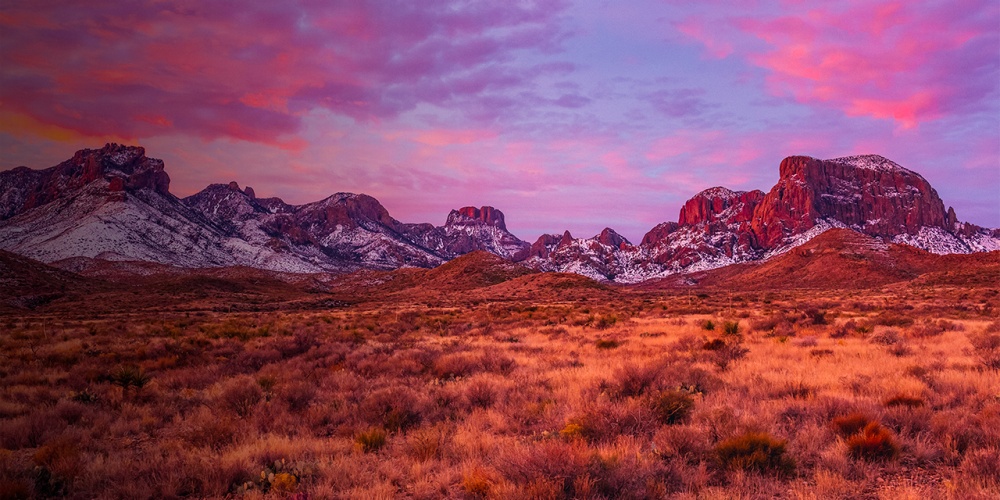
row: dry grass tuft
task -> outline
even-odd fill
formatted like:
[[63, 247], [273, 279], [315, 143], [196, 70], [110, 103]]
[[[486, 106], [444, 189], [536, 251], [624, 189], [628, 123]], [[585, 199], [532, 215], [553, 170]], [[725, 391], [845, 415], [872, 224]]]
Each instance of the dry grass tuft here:
[[872, 461], [892, 460], [899, 455], [899, 446], [891, 433], [877, 422], [869, 422], [865, 427], [847, 438], [846, 443], [851, 457], [858, 459]]
[[756, 432], [750, 432], [727, 439], [716, 446], [715, 451], [722, 467], [728, 469], [780, 475], [790, 475], [795, 469], [794, 461], [786, 455], [787, 440], [777, 439], [766, 433]]

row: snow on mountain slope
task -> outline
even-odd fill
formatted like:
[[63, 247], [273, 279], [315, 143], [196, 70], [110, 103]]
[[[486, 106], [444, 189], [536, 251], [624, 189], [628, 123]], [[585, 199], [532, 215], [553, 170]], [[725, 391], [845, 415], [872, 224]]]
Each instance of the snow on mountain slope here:
[[74, 196], [60, 199], [28, 211], [0, 223], [0, 248], [46, 262], [81, 256], [114, 260], [143, 260], [169, 263], [189, 267], [227, 266], [240, 263], [222, 248], [227, 238], [218, 230], [208, 225], [194, 212], [156, 192], [146, 190], [139, 196], [129, 196], [123, 201], [109, 201], [108, 181], [98, 179], [80, 189]]
[[0, 173], [0, 248], [48, 262], [81, 257], [123, 261], [146, 261], [182, 267], [246, 266], [284, 272], [309, 273], [436, 266], [479, 249], [538, 270], [572, 272], [600, 280], [626, 283], [774, 258], [833, 228], [846, 228], [883, 242], [903, 243], [936, 253], [962, 253], [1000, 250], [1000, 233], [961, 222], [922, 176], [878, 155], [864, 155], [822, 160], [804, 156], [789, 157], [781, 161], [779, 181], [768, 193], [714, 187], [697, 194], [682, 206], [677, 220], [658, 224], [636, 246], [609, 228], [591, 238], [575, 239], [570, 233], [542, 235], [531, 245], [507, 231], [503, 212], [492, 207], [464, 207], [450, 212], [444, 225], [401, 223], [374, 198], [363, 194], [339, 193], [306, 205], [290, 205], [278, 198], [257, 198], [253, 189], [234, 183], [212, 185], [182, 201], [168, 192], [169, 180], [162, 161], [146, 157], [142, 148], [109, 144], [102, 149], [82, 150], [60, 165], [38, 171], [22, 167]]

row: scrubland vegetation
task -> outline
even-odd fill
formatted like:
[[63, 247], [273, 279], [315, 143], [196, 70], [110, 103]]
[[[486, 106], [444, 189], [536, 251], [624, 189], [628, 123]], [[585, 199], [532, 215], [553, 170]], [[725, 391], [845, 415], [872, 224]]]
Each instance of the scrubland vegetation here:
[[561, 301], [557, 294], [535, 300], [368, 303], [325, 310], [246, 313], [179, 311], [126, 314], [23, 314], [0, 317], [0, 498], [75, 497], [79, 498], [222, 497], [253, 498], [757, 498], [996, 498], [1000, 493], [1000, 299], [996, 290], [906, 289], [892, 292], [836, 293], [622, 293], [610, 299]]

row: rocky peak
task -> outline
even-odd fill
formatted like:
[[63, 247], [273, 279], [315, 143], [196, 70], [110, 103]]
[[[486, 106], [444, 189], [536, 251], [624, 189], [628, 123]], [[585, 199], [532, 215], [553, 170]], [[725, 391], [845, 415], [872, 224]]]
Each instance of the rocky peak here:
[[[735, 223], [748, 221], [751, 217], [756, 204], [763, 198], [764, 193], [757, 190], [749, 192], [735, 191], [722, 187], [713, 187], [697, 194], [685, 203], [680, 212], [678, 224], [682, 226], [692, 226], [703, 223], [711, 223], [721, 218], [726, 223]], [[737, 207], [732, 213], [727, 213], [731, 207]]]
[[605, 228], [599, 235], [595, 236], [595, 240], [603, 245], [619, 249], [623, 249], [631, 244], [626, 238], [620, 235], [611, 228]]
[[468, 206], [450, 212], [446, 222], [447, 226], [463, 224], [470, 222], [480, 222], [507, 231], [505, 224], [504, 215], [501, 211], [490, 206], [484, 206], [479, 208]]
[[574, 239], [569, 230], [566, 230], [560, 239], [557, 245], [557, 248], [567, 247], [573, 243]]
[[752, 230], [763, 248], [772, 248], [791, 234], [799, 234], [811, 228], [821, 219], [832, 221], [851, 227], [871, 236], [892, 237], [903, 234], [916, 234], [923, 226], [949, 230], [943, 203], [936, 192], [922, 176], [878, 155], [864, 155], [825, 160], [802, 156], [788, 157], [781, 162], [779, 181], [765, 197], [755, 212]]
[[99, 150], [87, 149], [78, 151], [73, 158], [55, 167], [59, 175], [69, 177], [72, 185], [77, 183], [71, 181], [77, 179], [80, 186], [102, 177], [110, 181], [113, 177], [123, 177], [126, 190], [150, 189], [164, 195], [169, 193], [169, 177], [165, 172], [162, 160], [147, 158], [143, 147], [121, 145], [114, 143], [109, 143]]
[[0, 203], [0, 219], [7, 218], [62, 198], [101, 178], [108, 183], [108, 190], [114, 200], [123, 199], [125, 192], [145, 189], [169, 196], [169, 177], [164, 170], [164, 163], [160, 160], [146, 157], [144, 148], [110, 143], [99, 149], [85, 149], [77, 151], [72, 158], [48, 169], [34, 170], [23, 167], [0, 173], [0, 188], [4, 189]]
[[678, 229], [679, 225], [671, 221], [667, 221], [659, 224], [645, 234], [641, 243], [642, 246], [649, 246], [654, 245], [663, 240]]
[[547, 259], [552, 251], [554, 250], [560, 241], [561, 236], [557, 234], [543, 234], [531, 245], [528, 253], [527, 258], [534, 258]]

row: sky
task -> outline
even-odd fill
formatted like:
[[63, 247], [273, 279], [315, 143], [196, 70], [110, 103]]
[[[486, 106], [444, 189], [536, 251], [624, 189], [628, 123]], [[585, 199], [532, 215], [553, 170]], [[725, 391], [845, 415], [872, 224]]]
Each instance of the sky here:
[[398, 221], [443, 224], [451, 208], [490, 205], [504, 211], [509, 230], [524, 240], [569, 229], [576, 237], [590, 237], [610, 226], [635, 243], [657, 223], [676, 220], [682, 203], [701, 190], [720, 185], [736, 190], [769, 189], [777, 181], [780, 159], [795, 154], [824, 158], [879, 153], [924, 176], [963, 220], [990, 227], [1000, 227], [1000, 2], [993, 0], [902, 1], [714, 0], [563, 1], [308, 0], [275, 2], [138, 0], [130, 2], [6, 0], [0, 4], [0, 168], [54, 166], [80, 149], [116, 142], [145, 146], [148, 156], [165, 160], [173, 193], [183, 198], [211, 184], [236, 180], [263, 197], [278, 196], [295, 205], [319, 200], [339, 191], [374, 195]]

